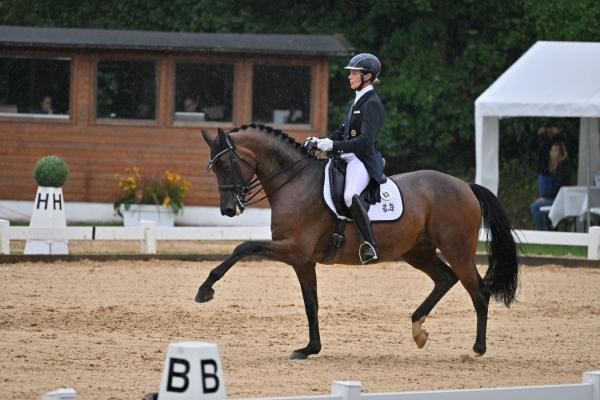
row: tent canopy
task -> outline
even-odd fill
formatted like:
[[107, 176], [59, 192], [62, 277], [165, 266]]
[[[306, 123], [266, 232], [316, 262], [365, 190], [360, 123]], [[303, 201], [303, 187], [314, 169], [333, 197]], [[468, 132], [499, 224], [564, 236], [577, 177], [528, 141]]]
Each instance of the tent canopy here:
[[600, 115], [600, 43], [582, 42], [546, 42], [540, 41], [535, 44], [493, 83], [475, 102], [476, 148], [476, 182], [497, 193], [499, 170], [498, 160], [499, 140], [499, 119], [505, 117], [581, 117], [578, 181], [588, 181], [590, 170], [594, 171], [600, 167], [600, 149], [598, 123]]

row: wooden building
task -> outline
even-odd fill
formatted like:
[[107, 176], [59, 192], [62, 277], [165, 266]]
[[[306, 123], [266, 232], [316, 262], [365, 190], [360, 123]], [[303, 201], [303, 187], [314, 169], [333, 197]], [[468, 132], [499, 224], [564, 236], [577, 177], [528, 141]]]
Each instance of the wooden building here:
[[148, 32], [138, 31], [0, 26], [0, 200], [32, 200], [37, 186], [32, 178], [32, 169], [36, 161], [44, 155], [57, 155], [65, 159], [70, 169], [70, 176], [64, 188], [65, 198], [71, 201], [112, 203], [118, 194], [115, 173], [136, 165], [144, 174], [160, 174], [166, 169], [176, 172], [193, 183], [185, 205], [217, 206], [218, 198], [214, 176], [204, 172], [209, 152], [200, 134], [201, 127], [215, 132], [218, 126], [226, 130], [250, 122], [259, 122], [282, 129], [297, 139], [325, 134], [327, 125], [328, 81], [328, 56], [349, 55], [350, 48], [341, 37], [330, 35], [292, 35]]

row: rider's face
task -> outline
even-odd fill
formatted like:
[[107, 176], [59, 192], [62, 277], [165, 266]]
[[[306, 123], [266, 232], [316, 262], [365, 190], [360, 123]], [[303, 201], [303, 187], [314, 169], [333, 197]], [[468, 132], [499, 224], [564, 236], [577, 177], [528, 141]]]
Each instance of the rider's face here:
[[356, 90], [360, 88], [361, 84], [361, 71], [357, 70], [350, 70], [349, 73], [348, 78], [350, 86], [353, 90]]

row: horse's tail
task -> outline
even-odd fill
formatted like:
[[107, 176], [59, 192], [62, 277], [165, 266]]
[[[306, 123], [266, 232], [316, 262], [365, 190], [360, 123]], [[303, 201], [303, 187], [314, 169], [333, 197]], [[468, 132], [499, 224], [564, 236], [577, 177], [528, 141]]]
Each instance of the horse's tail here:
[[513, 237], [509, 219], [505, 211], [497, 197], [485, 187], [475, 184], [469, 184], [481, 206], [483, 223], [488, 237], [488, 254], [489, 266], [484, 278], [485, 283], [494, 298], [508, 306], [514, 301], [518, 283], [518, 262], [517, 245]]

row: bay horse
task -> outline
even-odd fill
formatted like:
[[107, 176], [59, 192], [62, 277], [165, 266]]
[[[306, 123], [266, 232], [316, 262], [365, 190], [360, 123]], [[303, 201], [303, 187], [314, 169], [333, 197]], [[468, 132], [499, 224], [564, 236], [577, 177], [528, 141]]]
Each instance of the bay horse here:
[[[257, 255], [288, 264], [294, 269], [301, 287], [309, 329], [309, 341], [307, 345], [291, 352], [290, 359], [304, 359], [321, 351], [318, 315], [316, 264], [361, 264], [358, 255], [359, 239], [353, 227], [346, 225], [343, 245], [332, 254], [332, 237], [336, 224], [335, 217], [326, 207], [322, 197], [325, 161], [318, 159], [300, 144], [283, 132], [263, 125], [250, 124], [235, 128], [227, 133], [220, 129], [215, 139], [203, 129], [202, 134], [210, 149], [209, 168], [216, 174], [220, 196], [220, 212], [230, 217], [240, 214], [250, 202], [246, 197], [256, 195], [256, 189], [262, 187], [271, 208], [271, 241], [247, 241], [238, 245], [230, 256], [213, 269], [199, 288], [195, 298], [198, 303], [213, 299], [213, 286], [238, 260], [250, 255]], [[488, 189], [476, 184], [470, 184], [449, 175], [431, 169], [389, 176], [397, 184], [402, 194], [405, 207], [402, 217], [393, 222], [373, 223], [373, 229], [381, 255], [379, 261], [403, 260], [428, 275], [434, 283], [434, 288], [412, 315], [412, 335], [419, 349], [425, 345], [429, 333], [421, 327], [432, 309], [456, 282], [460, 281], [470, 296], [477, 316], [476, 339], [470, 355], [460, 357], [476, 357], [486, 353], [486, 328], [490, 296], [508, 306], [514, 301], [518, 283], [518, 266], [517, 247], [512, 235], [509, 220], [499, 200]], [[489, 238], [488, 247], [489, 266], [483, 279], [476, 269], [475, 256], [482, 219]], [[369, 273], [367, 264], [364, 273]]]

